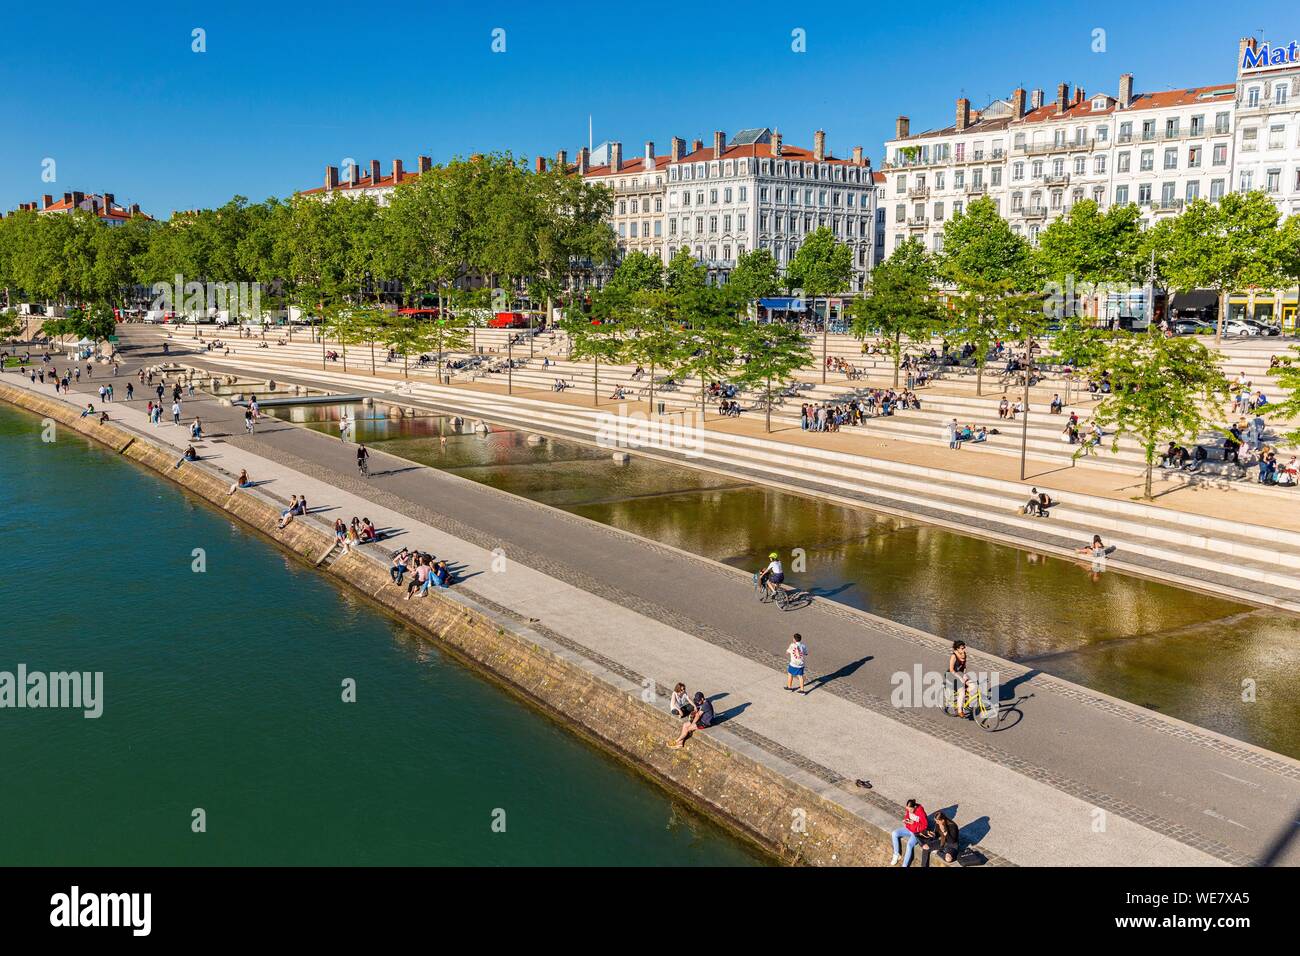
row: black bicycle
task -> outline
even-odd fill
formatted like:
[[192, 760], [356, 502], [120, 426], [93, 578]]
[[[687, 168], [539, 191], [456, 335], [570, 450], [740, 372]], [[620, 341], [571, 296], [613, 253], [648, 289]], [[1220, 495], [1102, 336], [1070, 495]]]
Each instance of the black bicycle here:
[[797, 592], [786, 588], [783, 583], [775, 585], [774, 591], [769, 591], [764, 580], [756, 573], [753, 577], [756, 595], [760, 603], [774, 602], [784, 611], [795, 605]]

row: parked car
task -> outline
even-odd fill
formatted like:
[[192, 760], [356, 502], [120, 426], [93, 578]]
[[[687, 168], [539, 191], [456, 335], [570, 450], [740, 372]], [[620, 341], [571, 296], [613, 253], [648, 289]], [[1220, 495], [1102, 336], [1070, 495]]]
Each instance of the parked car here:
[[1202, 334], [1211, 334], [1216, 330], [1214, 325], [1197, 319], [1181, 318], [1174, 322], [1172, 327], [1174, 332], [1179, 335]]
[[1247, 323], [1256, 329], [1257, 333], [1262, 336], [1277, 336], [1281, 334], [1280, 326], [1258, 320], [1247, 320]]
[[1224, 334], [1242, 336], [1253, 336], [1258, 334], [1258, 330], [1250, 323], [1245, 320], [1237, 319], [1228, 319], [1224, 324]]

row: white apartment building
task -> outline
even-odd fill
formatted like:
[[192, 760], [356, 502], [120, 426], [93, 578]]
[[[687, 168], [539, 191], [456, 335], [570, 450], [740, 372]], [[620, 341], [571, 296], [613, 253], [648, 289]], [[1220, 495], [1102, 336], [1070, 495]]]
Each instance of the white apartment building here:
[[388, 175], [384, 175], [380, 161], [372, 159], [364, 169], [359, 164], [353, 163], [345, 167], [341, 180], [339, 166], [326, 165], [323, 185], [302, 191], [302, 195], [319, 196], [328, 201], [338, 194], [350, 198], [370, 196], [381, 206], [387, 204], [392, 192], [398, 184], [414, 179], [431, 168], [431, 157], [419, 156], [416, 172], [405, 170], [402, 159], [393, 159]]
[[1229, 188], [1233, 147], [1233, 84], [1151, 93], [1134, 93], [1132, 73], [1121, 76], [1118, 97], [1105, 93], [1090, 95], [1060, 83], [1055, 100], [1045, 103], [1042, 91], [1017, 89], [1008, 100], [997, 100], [983, 111], [971, 112], [968, 100], [958, 99], [954, 125], [910, 136], [907, 117], [898, 117], [895, 139], [887, 143], [888, 247], [892, 250], [907, 237], [919, 237], [931, 251], [941, 251], [944, 222], [976, 196], [990, 195], [1014, 231], [1034, 241], [1043, 228], [1085, 197], [1102, 205], [1134, 203], [1140, 206], [1145, 224], [1181, 209], [1185, 202], [1202, 195], [1214, 199]]
[[18, 204], [18, 211], [35, 211], [43, 215], [50, 214], [64, 214], [75, 211], [82, 211], [91, 213], [107, 226], [119, 226], [135, 218], [151, 218], [142, 212], [138, 204], [127, 206], [118, 205], [113, 193], [96, 194], [73, 191], [63, 193], [62, 198], [57, 200], [50, 194], [42, 195], [40, 205], [34, 202]]
[[[971, 111], [968, 100], [958, 99], [954, 124], [912, 135], [907, 116], [898, 117], [894, 138], [886, 144], [886, 255], [908, 237], [920, 238], [932, 251], [942, 250], [942, 224], [976, 195], [990, 195], [1013, 230], [1034, 240], [1048, 223], [1086, 197], [1103, 205], [1137, 203], [1146, 225], [1178, 212], [1193, 198], [1217, 199], [1229, 191], [1264, 191], [1285, 215], [1300, 214], [1300, 43], [1279, 44], [1246, 39], [1239, 41], [1236, 82], [1151, 93], [1136, 93], [1132, 74], [1121, 75], [1117, 95], [1085, 93], [1061, 83], [1054, 101], [1046, 103], [1039, 89], [1028, 96], [1020, 88], [981, 111]], [[1294, 290], [1274, 292], [1243, 291], [1229, 298], [1231, 314], [1267, 319], [1280, 317], [1285, 328], [1296, 327], [1297, 295]]]
[[[590, 154], [586, 148], [579, 151], [576, 171], [588, 181], [608, 188], [614, 193], [614, 205], [610, 224], [616, 236], [620, 259], [632, 251], [640, 251], [667, 263], [665, 194], [667, 167], [672, 155], [656, 156], [654, 141], [646, 141], [641, 157], [624, 161], [622, 143], [616, 142], [603, 144]], [[682, 154], [681, 139], [673, 138], [673, 155]], [[561, 153], [557, 160], [562, 169], [567, 167], [566, 155]], [[600, 165], [591, 165], [593, 159]]]
[[1149, 93], [1135, 92], [1132, 73], [1121, 76], [1117, 95], [1093, 94], [1060, 83], [1055, 100], [1045, 103], [1041, 89], [1028, 95], [1021, 89], [979, 111], [971, 111], [968, 99], [958, 99], [954, 124], [912, 135], [908, 117], [898, 117], [894, 139], [886, 144], [887, 253], [908, 237], [919, 237], [931, 251], [940, 249], [943, 223], [975, 196], [989, 194], [1016, 231], [1034, 240], [1045, 225], [1086, 197], [1102, 205], [1136, 203], [1146, 224], [1175, 213], [1195, 197], [1215, 199], [1230, 190], [1262, 189], [1275, 199], [1284, 215], [1300, 211], [1300, 47], [1294, 43], [1285, 48], [1243, 40], [1239, 47], [1237, 82]]
[[860, 147], [854, 148], [850, 159], [837, 158], [826, 150], [825, 132], [815, 132], [813, 150], [784, 145], [782, 135], [767, 128], [744, 129], [728, 143], [723, 132], [714, 132], [712, 145], [706, 149], [698, 139], [689, 153], [678, 156], [676, 140], [667, 165], [666, 257], [670, 258], [684, 247], [706, 265], [714, 282], [725, 281], [738, 257], [753, 249], [770, 249], [779, 267], [784, 270], [809, 232], [825, 226], [853, 250], [852, 290], [860, 290], [874, 262], [876, 191], [873, 172]]
[[1238, 74], [1235, 86], [1236, 108], [1235, 162], [1232, 188], [1243, 191], [1259, 189], [1273, 197], [1284, 214], [1300, 214], [1300, 44], [1294, 41], [1282, 46], [1246, 39], [1239, 44]]

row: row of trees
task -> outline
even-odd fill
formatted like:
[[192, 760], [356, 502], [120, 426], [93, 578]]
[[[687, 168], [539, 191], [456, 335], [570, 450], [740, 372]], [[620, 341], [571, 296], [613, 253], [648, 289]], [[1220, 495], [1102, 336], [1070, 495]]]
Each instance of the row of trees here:
[[182, 280], [202, 284], [259, 283], [268, 306], [296, 305], [312, 311], [328, 306], [375, 304], [385, 287], [403, 289], [411, 299], [442, 299], [470, 274], [541, 301], [556, 297], [573, 268], [609, 260], [616, 248], [607, 220], [613, 198], [608, 190], [556, 171], [532, 172], [510, 154], [493, 154], [443, 164], [396, 188], [387, 207], [366, 196], [298, 196], [252, 204], [238, 196], [219, 208], [178, 213], [163, 223], [140, 217], [110, 228], [86, 212], [52, 215], [23, 210], [0, 219], [0, 284], [8, 304], [19, 291], [33, 299], [63, 304], [98, 302], [121, 307], [137, 287]]

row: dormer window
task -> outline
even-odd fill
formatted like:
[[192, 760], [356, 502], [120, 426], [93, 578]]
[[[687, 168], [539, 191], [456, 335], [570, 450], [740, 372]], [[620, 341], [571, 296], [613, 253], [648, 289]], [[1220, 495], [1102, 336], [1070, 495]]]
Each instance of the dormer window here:
[[1108, 100], [1106, 96], [1098, 96], [1093, 99], [1091, 107], [1094, 110], [1103, 110], [1107, 108]]

